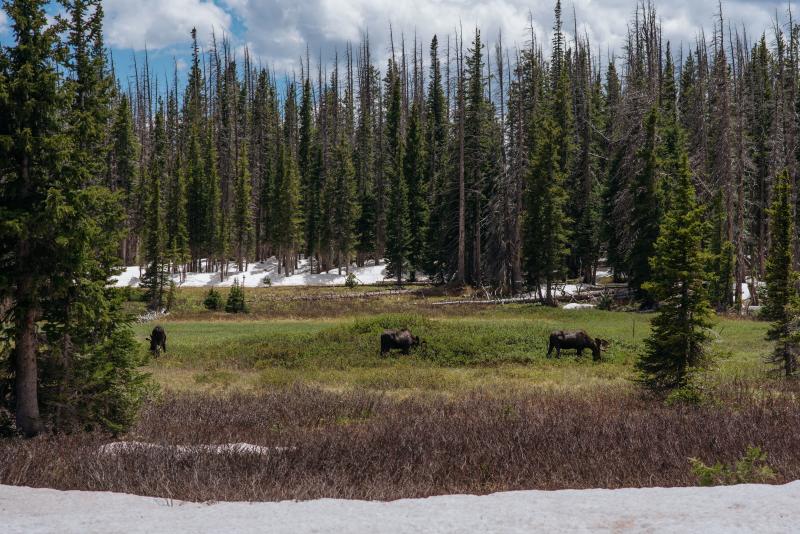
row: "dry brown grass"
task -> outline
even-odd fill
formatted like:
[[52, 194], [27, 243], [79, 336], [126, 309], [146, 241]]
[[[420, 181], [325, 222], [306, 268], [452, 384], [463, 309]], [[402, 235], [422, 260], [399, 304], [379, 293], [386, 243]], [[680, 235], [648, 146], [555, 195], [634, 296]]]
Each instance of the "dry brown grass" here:
[[15, 439], [0, 440], [0, 483], [72, 489], [114, 491], [198, 501], [308, 499], [321, 497], [391, 499], [450, 493], [483, 493], [503, 490], [694, 485], [688, 457], [697, 457], [709, 463], [734, 461], [752, 444], [766, 450], [780, 482], [800, 478], [800, 407], [794, 390], [758, 390], [739, 384], [717, 394], [717, 402], [701, 406], [681, 405], [671, 406], [624, 391], [561, 392], [557, 391], [499, 392], [478, 391], [454, 397], [431, 394], [400, 398], [364, 391], [333, 392], [301, 386], [258, 395], [170, 395], [147, 406], [136, 428], [126, 439], [166, 444], [202, 444], [244, 442], [267, 446], [289, 446], [295, 449], [266, 456], [196, 452], [188, 455], [167, 450], [110, 455], [98, 453], [98, 447], [111, 438], [90, 434], [60, 435], [26, 441]]

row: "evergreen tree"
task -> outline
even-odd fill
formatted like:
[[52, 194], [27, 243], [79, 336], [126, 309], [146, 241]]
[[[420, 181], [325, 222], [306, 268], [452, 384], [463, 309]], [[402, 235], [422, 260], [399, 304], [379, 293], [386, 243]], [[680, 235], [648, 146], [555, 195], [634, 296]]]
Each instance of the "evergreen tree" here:
[[657, 134], [658, 112], [654, 107], [646, 118], [646, 142], [637, 155], [642, 163], [642, 169], [637, 174], [632, 184], [632, 192], [633, 206], [630, 223], [634, 239], [628, 259], [629, 283], [645, 306], [653, 305], [653, 296], [648, 293], [644, 285], [652, 279], [650, 258], [654, 256], [655, 246], [659, 231], [660, 215], [659, 217], [658, 176], [659, 163], [657, 152]]
[[706, 277], [705, 262], [701, 249], [703, 231], [702, 210], [696, 203], [694, 189], [689, 172], [687, 158], [684, 152], [675, 181], [675, 187], [669, 210], [664, 216], [651, 261], [652, 281], [645, 283], [644, 288], [650, 296], [660, 302], [659, 313], [653, 320], [651, 333], [645, 342], [645, 351], [637, 363], [641, 383], [654, 391], [661, 392], [686, 385], [690, 371], [703, 365], [705, 357], [705, 345], [708, 340], [707, 330], [710, 326], [710, 312], [704, 282]]
[[167, 208], [169, 215], [168, 233], [167, 256], [172, 263], [173, 271], [181, 269], [189, 259], [189, 237], [187, 227], [187, 193], [185, 175], [180, 154], [177, 154], [176, 161], [170, 177], [170, 183], [169, 202]]
[[788, 378], [796, 375], [798, 367], [798, 354], [800, 354], [800, 325], [798, 321], [800, 309], [796, 287], [796, 274], [792, 268], [792, 243], [793, 227], [791, 209], [791, 188], [788, 172], [784, 171], [777, 178], [774, 190], [774, 201], [769, 211], [772, 238], [767, 259], [766, 278], [768, 298], [762, 311], [761, 316], [773, 321], [765, 339], [775, 342], [774, 350], [767, 358], [767, 362], [773, 366], [775, 370]]
[[[10, 372], [0, 382], [0, 405], [14, 411], [16, 428], [29, 437], [46, 428], [103, 428], [117, 433], [131, 424], [139, 404], [144, 377], [135, 370], [138, 363], [128, 317], [122, 312], [115, 291], [108, 287], [110, 276], [117, 273], [118, 246], [124, 234], [122, 199], [103, 186], [108, 153], [103, 139], [109, 107], [103, 96], [107, 88], [103, 65], [102, 10], [98, 2], [65, 2], [68, 37], [57, 55], [60, 24], [48, 25], [43, 1], [19, 0], [3, 4], [12, 28], [12, 45], [0, 50], [0, 162], [0, 259], [0, 299], [10, 298], [10, 320], [2, 324], [3, 349], [0, 358], [9, 359]], [[69, 81], [59, 85], [58, 60], [69, 75]]]
[[234, 280], [228, 295], [225, 306], [225, 311], [228, 313], [244, 313], [248, 312], [245, 300], [244, 290], [244, 286], [239, 284], [238, 278], [234, 278]]
[[726, 312], [733, 304], [734, 269], [733, 244], [727, 239], [726, 220], [722, 193], [718, 192], [715, 196], [711, 215], [710, 226], [711, 233], [709, 243], [710, 264], [708, 271], [710, 277], [709, 298], [712, 305], [720, 312]]
[[792, 267], [793, 247], [792, 243], [793, 229], [791, 201], [792, 195], [790, 177], [785, 169], [777, 176], [773, 192], [773, 201], [769, 211], [771, 240], [767, 258], [765, 277], [767, 294], [765, 303], [761, 311], [761, 317], [779, 324], [785, 324], [789, 321], [787, 315], [789, 307], [796, 295], [795, 284], [795, 277]]
[[525, 204], [526, 208], [525, 218], [524, 265], [529, 286], [534, 287], [541, 294], [541, 284], [545, 284], [544, 300], [547, 304], [554, 305], [552, 285], [563, 274], [563, 262], [566, 252], [565, 217], [564, 213], [565, 193], [563, 189], [564, 173], [560, 170], [559, 159], [560, 150], [558, 126], [550, 116], [546, 115], [540, 124], [539, 143], [535, 158], [531, 165]]
[[336, 201], [334, 209], [334, 234], [338, 269], [344, 264], [349, 273], [350, 260], [354, 245], [355, 224], [357, 215], [355, 172], [352, 160], [352, 153], [348, 142], [343, 135], [336, 150], [334, 167], [335, 181], [335, 195]]
[[252, 197], [251, 180], [247, 148], [242, 146], [238, 164], [238, 174], [235, 189], [233, 223], [234, 241], [238, 270], [243, 272], [245, 260], [250, 256], [253, 242]]
[[446, 246], [447, 206], [446, 201], [448, 194], [446, 187], [448, 116], [447, 102], [444, 91], [439, 57], [438, 38], [434, 35], [430, 47], [430, 70], [425, 115], [427, 122], [425, 129], [428, 185], [429, 217], [426, 236], [425, 271], [436, 278], [443, 277], [442, 267], [445, 262]]
[[404, 156], [404, 175], [407, 185], [409, 222], [408, 220], [409, 242], [408, 254], [409, 276], [410, 281], [416, 281], [416, 272], [424, 268], [425, 237], [427, 232], [428, 209], [427, 194], [427, 185], [425, 181], [425, 158], [424, 154], [421, 109], [420, 103], [416, 100], [412, 105], [405, 145], [406, 149]]
[[409, 234], [408, 227], [408, 191], [403, 169], [404, 155], [404, 142], [402, 133], [401, 114], [401, 90], [399, 74], [393, 62], [390, 71], [390, 84], [391, 90], [386, 122], [387, 138], [387, 173], [390, 177], [389, 194], [389, 208], [387, 214], [387, 274], [396, 279], [399, 285], [402, 280], [403, 270], [407, 267]]
[[310, 79], [306, 79], [303, 84], [303, 90], [300, 111], [299, 154], [298, 152], [301, 200], [301, 207], [304, 218], [304, 239], [306, 246], [306, 253], [311, 259], [319, 254], [320, 238], [320, 185], [318, 169], [314, 164], [314, 154], [313, 107], [311, 85]]
[[125, 265], [137, 263], [139, 238], [143, 229], [142, 225], [143, 221], [141, 216], [144, 210], [144, 191], [138, 168], [139, 148], [133, 127], [133, 119], [127, 95], [123, 95], [116, 106], [115, 115], [111, 129], [111, 148], [109, 158], [109, 177], [108, 184], [112, 191], [117, 191], [123, 193], [123, 201], [126, 211], [126, 224], [127, 234], [122, 245], [122, 259]]
[[146, 269], [141, 281], [141, 286], [146, 289], [146, 299], [151, 310], [159, 310], [163, 307], [164, 299], [164, 292], [167, 281], [168, 267], [165, 256], [165, 245], [164, 241], [165, 229], [161, 188], [162, 184], [165, 180], [165, 168], [166, 146], [163, 107], [159, 107], [155, 117], [153, 137], [153, 153], [147, 173], [147, 190], [146, 197], [147, 209], [145, 218], [144, 239], [145, 245], [144, 258], [146, 265]]

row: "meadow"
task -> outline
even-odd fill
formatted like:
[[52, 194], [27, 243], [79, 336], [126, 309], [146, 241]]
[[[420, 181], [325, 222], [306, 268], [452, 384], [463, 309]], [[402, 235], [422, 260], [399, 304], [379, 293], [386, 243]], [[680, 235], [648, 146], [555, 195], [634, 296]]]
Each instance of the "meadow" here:
[[[246, 290], [250, 313], [237, 315], [207, 311], [202, 305], [205, 289], [179, 290], [172, 313], [156, 321], [167, 330], [167, 352], [156, 359], [148, 355], [145, 339], [156, 322], [135, 324], [144, 366], [158, 384], [132, 431], [118, 437], [92, 433], [46, 436], [27, 441], [0, 440], [0, 483], [72, 489], [106, 490], [199, 501], [309, 499], [323, 497], [391, 499], [453, 493], [485, 493], [504, 490], [607, 487], [684, 486], [700, 483], [689, 459], [734, 464], [753, 445], [765, 451], [774, 476], [765, 482], [783, 482], [800, 477], [800, 404], [797, 385], [770, 376], [764, 363], [767, 323], [730, 317], [716, 317], [708, 348], [714, 363], [696, 379], [696, 396], [665, 399], [648, 396], [635, 383], [634, 364], [648, 334], [652, 315], [631, 311], [567, 310], [530, 304], [494, 305], [440, 305], [454, 296], [432, 288], [412, 287], [401, 293], [390, 287], [328, 288], [263, 288]], [[582, 329], [612, 342], [600, 362], [565, 351], [560, 359], [546, 357], [548, 333], [557, 329]], [[426, 342], [410, 354], [379, 355], [379, 333], [385, 328], [409, 327]], [[246, 443], [257, 448], [210, 450], [208, 445]], [[118, 442], [134, 444], [110, 451], [106, 445]], [[134, 300], [128, 304], [133, 312], [142, 305]]]
[[[633, 365], [649, 332], [650, 314], [634, 312], [558, 309], [529, 304], [440, 306], [447, 296], [425, 288], [397, 294], [390, 288], [379, 288], [386, 296], [359, 297], [367, 289], [306, 288], [302, 290], [248, 289], [249, 313], [239, 316], [202, 309], [203, 289], [182, 290], [175, 311], [161, 321], [168, 333], [168, 351], [164, 358], [148, 359], [148, 368], [163, 387], [175, 391], [257, 391], [303, 384], [339, 390], [363, 387], [372, 390], [410, 393], [419, 390], [454, 393], [482, 387], [510, 389], [551, 388], [568, 390], [610, 386], [631, 387], [634, 376]], [[764, 339], [767, 323], [719, 316], [713, 327], [709, 352], [715, 361], [707, 376], [709, 380], [751, 379], [765, 376], [763, 357], [769, 349]], [[546, 357], [548, 334], [557, 329], [582, 329], [612, 342], [600, 362], [593, 362], [587, 350], [581, 359], [569, 351], [560, 359]], [[394, 353], [385, 359], [379, 356], [379, 336], [382, 329], [408, 327], [426, 342], [409, 356]], [[136, 325], [136, 334], [144, 342], [153, 324]]]

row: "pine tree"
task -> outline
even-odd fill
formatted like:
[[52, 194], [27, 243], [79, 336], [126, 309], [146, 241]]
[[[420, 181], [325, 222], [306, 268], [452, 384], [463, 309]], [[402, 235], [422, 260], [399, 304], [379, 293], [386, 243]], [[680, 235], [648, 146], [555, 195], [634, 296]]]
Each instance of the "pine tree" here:
[[405, 145], [406, 149], [404, 156], [404, 176], [407, 184], [409, 221], [408, 225], [409, 237], [408, 260], [410, 281], [416, 281], [416, 272], [424, 268], [425, 238], [427, 231], [428, 210], [427, 195], [427, 185], [425, 181], [425, 158], [424, 154], [421, 109], [420, 103], [416, 100], [412, 105]]
[[[104, 137], [109, 108], [103, 96], [107, 88], [102, 41], [102, 10], [98, 2], [65, 2], [68, 35], [64, 43], [58, 43], [60, 26], [47, 23], [44, 1], [20, 0], [3, 4], [12, 28], [12, 45], [0, 50], [0, 162], [0, 220], [4, 221], [0, 233], [0, 298], [10, 298], [10, 326], [2, 331], [3, 345], [14, 349], [1, 351], [13, 372], [0, 383], [0, 405], [14, 411], [16, 428], [29, 437], [45, 429], [102, 428], [116, 433], [131, 424], [141, 399], [142, 375], [136, 371], [135, 341], [114, 289], [108, 287], [109, 277], [117, 272], [119, 244], [124, 234], [124, 215], [120, 198], [105, 187], [107, 152]], [[59, 85], [58, 60], [70, 79]]]
[[796, 295], [794, 275], [792, 267], [793, 248], [792, 244], [793, 228], [791, 205], [792, 196], [790, 179], [785, 169], [777, 176], [774, 187], [772, 204], [768, 213], [770, 220], [770, 245], [767, 257], [765, 277], [767, 294], [765, 302], [760, 314], [762, 318], [782, 324], [788, 323], [787, 312], [789, 306]]
[[792, 268], [792, 243], [793, 227], [791, 209], [791, 188], [788, 172], [784, 171], [777, 177], [774, 189], [774, 199], [769, 213], [771, 225], [771, 241], [766, 268], [767, 300], [760, 316], [773, 321], [765, 339], [775, 342], [774, 350], [767, 358], [767, 362], [787, 378], [796, 375], [798, 367], [798, 356], [800, 352], [800, 307], [796, 287], [796, 274]]
[[240, 284], [238, 278], [234, 278], [234, 280], [228, 295], [225, 306], [225, 311], [228, 313], [244, 313], [248, 312], [245, 300], [244, 290], [244, 286]]
[[166, 146], [163, 107], [160, 106], [155, 117], [153, 137], [153, 152], [147, 174], [146, 211], [144, 233], [145, 250], [144, 257], [146, 268], [140, 284], [146, 289], [146, 299], [150, 309], [159, 310], [163, 307], [168, 267], [165, 256], [165, 245], [164, 241], [165, 229], [162, 201], [162, 184], [165, 180], [165, 168]]
[[428, 184], [429, 220], [426, 236], [425, 271], [436, 279], [445, 277], [442, 270], [448, 250], [445, 245], [447, 220], [447, 206], [445, 202], [449, 192], [445, 189], [446, 184], [448, 125], [448, 110], [443, 85], [438, 45], [438, 38], [434, 35], [430, 47], [430, 70], [425, 115], [427, 122], [425, 129]]
[[566, 252], [565, 217], [564, 213], [565, 193], [563, 189], [564, 175], [560, 169], [559, 160], [560, 146], [557, 141], [560, 137], [556, 123], [548, 113], [539, 124], [539, 140], [537, 152], [531, 167], [525, 201], [526, 213], [525, 212], [524, 263], [528, 284], [541, 294], [541, 284], [545, 284], [544, 301], [550, 305], [554, 305], [552, 289], [553, 282], [560, 278], [563, 272], [563, 262]]
[[178, 270], [182, 272], [182, 268], [189, 259], [189, 237], [187, 227], [187, 193], [185, 175], [180, 154], [178, 154], [170, 179], [170, 191], [168, 196], [169, 200], [167, 211], [169, 215], [169, 227], [172, 232], [168, 232], [167, 255], [172, 264], [173, 270]]
[[354, 245], [355, 224], [357, 216], [355, 170], [353, 165], [351, 149], [346, 138], [342, 135], [335, 153], [334, 173], [335, 177], [335, 202], [333, 219], [334, 225], [334, 236], [338, 269], [344, 264], [348, 272]]
[[653, 305], [653, 298], [643, 286], [652, 279], [650, 258], [654, 256], [654, 250], [659, 231], [660, 218], [659, 213], [658, 183], [657, 179], [659, 166], [657, 151], [657, 134], [658, 112], [654, 107], [646, 118], [646, 143], [640, 150], [638, 156], [642, 163], [642, 170], [638, 172], [632, 184], [633, 207], [630, 223], [634, 239], [628, 259], [629, 283], [645, 306]]
[[238, 270], [243, 272], [245, 260], [250, 256], [253, 242], [252, 194], [247, 147], [243, 145], [239, 158], [237, 179], [235, 189], [233, 223], [234, 241]]
[[139, 148], [133, 127], [133, 119], [127, 95], [123, 95], [116, 106], [116, 111], [111, 130], [111, 147], [109, 161], [109, 177], [108, 184], [112, 191], [118, 191], [124, 194], [123, 200], [126, 210], [126, 221], [125, 225], [127, 232], [122, 248], [122, 260], [126, 266], [137, 262], [139, 238], [143, 229], [141, 215], [144, 209], [144, 193], [138, 165]]
[[407, 267], [408, 255], [408, 192], [403, 168], [404, 154], [404, 143], [401, 126], [401, 91], [399, 74], [395, 66], [392, 62], [390, 74], [391, 77], [389, 103], [386, 122], [387, 138], [387, 173], [390, 177], [389, 194], [389, 208], [387, 214], [387, 248], [386, 252], [387, 262], [387, 274], [401, 284], [403, 272]]
[[710, 276], [709, 297], [711, 304], [720, 312], [725, 313], [733, 304], [734, 269], [733, 244], [727, 239], [726, 220], [722, 193], [718, 192], [715, 196], [711, 215], [709, 247], [710, 263], [708, 270]]
[[702, 209], [697, 206], [694, 189], [688, 167], [688, 160], [685, 153], [682, 157], [669, 210], [664, 216], [651, 261], [652, 277], [650, 282], [645, 283], [644, 288], [648, 295], [660, 302], [659, 313], [653, 320], [651, 333], [645, 342], [645, 351], [637, 363], [641, 384], [655, 391], [662, 392], [686, 385], [690, 372], [706, 363], [705, 345], [708, 340], [707, 330], [710, 326], [710, 312], [704, 282], [706, 278], [705, 261], [701, 249], [703, 232]]
[[308, 78], [304, 81], [300, 112], [300, 124], [298, 158], [298, 164], [300, 179], [301, 207], [304, 218], [304, 239], [306, 246], [306, 253], [311, 259], [318, 255], [320, 244], [320, 185], [318, 169], [314, 164], [314, 151], [313, 108], [311, 83]]

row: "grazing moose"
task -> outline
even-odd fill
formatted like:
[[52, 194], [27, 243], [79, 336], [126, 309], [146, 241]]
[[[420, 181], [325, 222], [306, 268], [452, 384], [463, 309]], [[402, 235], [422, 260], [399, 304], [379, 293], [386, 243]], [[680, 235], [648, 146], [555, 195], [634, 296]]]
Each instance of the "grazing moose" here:
[[150, 351], [153, 355], [157, 357], [162, 351], [166, 353], [166, 334], [164, 329], [161, 326], [157, 326], [153, 329], [150, 337], [146, 338], [150, 343]]
[[419, 337], [415, 336], [406, 328], [401, 330], [384, 330], [380, 337], [381, 345], [381, 356], [385, 356], [390, 350], [395, 349], [401, 350], [403, 354], [409, 354], [410, 349], [420, 344]]
[[580, 358], [584, 349], [591, 349], [593, 356], [593, 360], [599, 361], [601, 357], [601, 353], [602, 349], [608, 346], [609, 342], [600, 338], [592, 338], [584, 330], [572, 332], [564, 331], [555, 331], [550, 334], [547, 357], [550, 357], [554, 347], [556, 350], [556, 357], [560, 357], [561, 349], [575, 349]]

